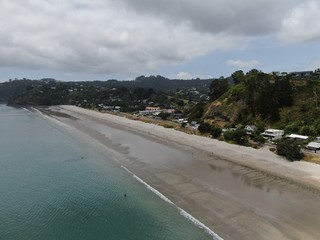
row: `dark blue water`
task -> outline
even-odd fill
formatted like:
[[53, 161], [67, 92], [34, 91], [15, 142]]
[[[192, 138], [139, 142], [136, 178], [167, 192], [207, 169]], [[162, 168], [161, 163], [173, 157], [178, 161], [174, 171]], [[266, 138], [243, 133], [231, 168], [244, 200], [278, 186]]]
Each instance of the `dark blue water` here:
[[91, 239], [95, 240], [104, 239], [136, 239], [140, 240], [149, 239], [185, 239], [214, 239], [203, 230], [182, 216], [176, 207], [164, 201], [135, 179], [113, 161], [65, 133], [53, 123], [39, 116], [24, 109], [15, 109], [0, 104], [0, 236], [0, 240], [19, 239], [46, 240], [54, 239], [73, 240]]

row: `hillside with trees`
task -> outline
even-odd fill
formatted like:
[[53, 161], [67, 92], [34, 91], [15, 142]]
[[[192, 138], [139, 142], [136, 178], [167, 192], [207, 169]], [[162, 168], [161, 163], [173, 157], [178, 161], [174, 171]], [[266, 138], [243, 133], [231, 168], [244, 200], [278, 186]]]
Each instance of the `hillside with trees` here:
[[226, 81], [213, 81], [210, 87], [210, 96], [212, 101], [208, 103], [204, 109], [202, 120], [208, 122], [214, 126], [225, 127], [242, 127], [249, 124], [265, 127], [271, 127], [284, 129], [286, 133], [293, 133], [311, 136], [315, 136], [320, 135], [319, 105], [318, 92], [320, 95], [320, 74], [317, 72], [309, 76], [297, 76], [293, 74], [288, 74], [281, 76], [274, 74], [267, 74], [254, 69], [245, 74], [241, 70], [233, 73], [234, 84], [226, 86]]
[[[284, 129], [286, 133], [293, 133], [311, 136], [316, 136], [320, 135], [319, 103], [320, 85], [319, 69], [310, 74], [303, 76], [298, 73], [286, 74], [267, 73], [254, 69], [246, 73], [240, 70], [233, 73], [230, 78], [181, 80], [172, 80], [159, 76], [140, 76], [132, 81], [120, 81], [116, 80], [77, 82], [65, 82], [52, 79], [30, 80], [31, 79], [10, 80], [4, 83], [0, 83], [0, 101], [16, 105], [46, 105], [69, 104], [76, 105], [87, 108], [101, 108], [101, 106], [120, 106], [121, 111], [134, 113], [140, 110], [144, 110], [146, 106], [156, 106], [164, 108], [174, 108], [183, 115], [190, 122], [207, 122], [214, 128], [233, 128], [242, 129], [247, 125], [255, 125], [260, 131], [269, 127]], [[234, 138], [233, 134], [230, 139]]]
[[181, 110], [202, 101], [207, 101], [208, 97], [209, 87], [213, 79], [208, 79], [202, 80], [198, 79], [184, 80], [170, 80], [161, 76], [141, 76], [131, 81], [119, 81], [115, 80], [101, 81], [73, 82], [65, 82], [52, 79], [43, 79], [39, 80], [21, 79], [9, 80], [8, 82], [0, 83], [0, 102], [4, 102], [13, 105], [44, 105], [48, 106], [52, 105], [65, 104], [75, 105], [87, 108], [101, 108], [104, 106], [116, 106], [121, 108], [121, 111], [128, 112], [132, 112], [145, 109], [145, 107], [150, 105]]

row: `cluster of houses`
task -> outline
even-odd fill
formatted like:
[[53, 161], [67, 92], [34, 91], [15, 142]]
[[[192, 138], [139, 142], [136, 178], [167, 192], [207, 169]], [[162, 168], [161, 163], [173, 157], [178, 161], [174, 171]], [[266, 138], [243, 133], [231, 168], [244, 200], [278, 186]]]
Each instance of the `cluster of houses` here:
[[[175, 118], [177, 122], [182, 124], [186, 124], [186, 128], [188, 125], [194, 129], [197, 129], [199, 125], [196, 121], [189, 123], [187, 119], [182, 118], [182, 113], [176, 113], [176, 109], [164, 109], [157, 107], [148, 106], [143, 110], [139, 111], [139, 115], [144, 116], [150, 115], [156, 117], [161, 113], [169, 113], [171, 118]], [[276, 140], [283, 138], [289, 138], [297, 140], [301, 140], [307, 142], [308, 142], [309, 137], [307, 136], [295, 134], [285, 135], [284, 130], [276, 129], [266, 129], [262, 134], [263, 138], [270, 140], [270, 142], [274, 142]], [[311, 150], [315, 151], [320, 150], [320, 137], [318, 137], [313, 141], [308, 143], [305, 148]], [[248, 125], [244, 128], [249, 135], [255, 132], [258, 128], [254, 125]], [[117, 111], [121, 110], [119, 106], [100, 106], [104, 108], [103, 109], [111, 111]], [[230, 130], [236, 130], [236, 128], [229, 129], [223, 129], [223, 132]]]
[[[262, 134], [265, 138], [271, 140], [271, 141], [279, 139], [285, 137], [285, 138], [289, 138], [297, 140], [308, 141], [309, 137], [308, 136], [300, 135], [296, 134], [284, 135], [284, 130], [274, 129], [266, 129]], [[320, 137], [317, 137], [316, 140], [308, 143], [305, 148], [311, 150], [315, 151], [320, 150]]]
[[175, 121], [181, 124], [184, 124], [186, 128], [187, 127], [191, 127], [193, 129], [198, 129], [199, 125], [199, 123], [195, 121], [193, 121], [189, 123], [187, 119], [181, 117], [184, 115], [181, 113], [177, 113], [175, 109], [165, 109], [158, 107], [149, 107], [151, 106], [147, 107], [143, 110], [139, 111], [139, 115], [144, 116], [151, 116], [155, 118], [157, 118], [158, 115], [163, 112], [164, 113], [169, 113], [171, 119], [175, 119]]
[[271, 74], [282, 77], [287, 76], [289, 74], [296, 77], [309, 77], [313, 75], [313, 74], [317, 74], [319, 73], [318, 69], [314, 71], [297, 71], [286, 73], [288, 72], [283, 72], [275, 71], [271, 72]]
[[145, 116], [148, 115], [154, 115], [154, 116], [158, 115], [162, 112], [172, 114], [173, 114], [177, 111], [174, 109], [162, 109], [159, 107], [149, 107], [151, 106], [147, 107], [146, 106], [145, 110], [143, 110], [139, 111], [139, 115]]

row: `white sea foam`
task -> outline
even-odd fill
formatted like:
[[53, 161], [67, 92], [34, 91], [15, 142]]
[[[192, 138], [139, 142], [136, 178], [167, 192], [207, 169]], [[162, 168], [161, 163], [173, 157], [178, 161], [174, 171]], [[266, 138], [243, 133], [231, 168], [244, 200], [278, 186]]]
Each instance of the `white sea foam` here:
[[212, 236], [214, 240], [223, 240], [223, 238], [222, 238], [212, 230], [204, 224], [195, 218], [190, 214], [181, 208], [177, 206], [169, 199], [157, 190], [149, 185], [133, 173], [125, 167], [121, 165], [122, 168], [130, 174], [137, 180], [144, 185], [150, 190], [158, 196], [163, 200], [177, 207], [181, 215], [187, 219], [200, 228], [204, 229], [208, 234]]
[[208, 227], [204, 224], [195, 218], [190, 214], [184, 210], [182, 208], [178, 207], [179, 210], [181, 215], [188, 219], [188, 220], [192, 222], [197, 226], [205, 230], [209, 235], [213, 236], [215, 240], [223, 240], [222, 238]]
[[64, 127], [64, 128], [71, 129], [72, 129], [69, 125], [64, 123], [53, 117], [51, 117], [45, 114], [36, 108], [32, 107], [32, 111], [33, 110], [43, 117], [43, 118], [48, 119], [48, 120], [57, 124]]
[[32, 113], [29, 109], [25, 108], [23, 108], [24, 110], [30, 113]]

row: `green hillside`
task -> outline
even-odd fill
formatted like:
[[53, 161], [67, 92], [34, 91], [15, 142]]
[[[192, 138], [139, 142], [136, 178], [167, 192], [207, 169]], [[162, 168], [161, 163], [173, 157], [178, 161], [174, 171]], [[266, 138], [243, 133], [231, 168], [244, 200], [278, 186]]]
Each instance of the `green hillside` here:
[[294, 133], [312, 136], [320, 135], [320, 75], [316, 72], [308, 76], [297, 76], [293, 74], [289, 74], [284, 76], [279, 76], [275, 74], [267, 74], [256, 70], [252, 70], [245, 75], [240, 71], [233, 74], [235, 84], [228, 87], [222, 95], [218, 96], [214, 96], [217, 86], [211, 86], [211, 93], [213, 101], [207, 104], [203, 116], [203, 120], [219, 127], [244, 126], [248, 124], [253, 124], [265, 127], [270, 127], [283, 129], [288, 133]]

